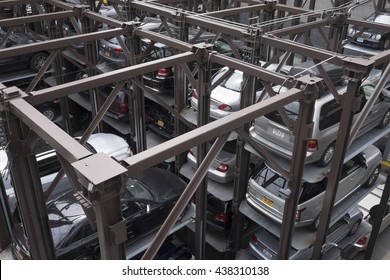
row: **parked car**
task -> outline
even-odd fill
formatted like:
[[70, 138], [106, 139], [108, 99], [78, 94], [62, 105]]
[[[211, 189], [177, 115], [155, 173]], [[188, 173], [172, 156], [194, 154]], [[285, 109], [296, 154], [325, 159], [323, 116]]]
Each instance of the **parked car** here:
[[[42, 67], [45, 63], [49, 55], [48, 52], [42, 51], [37, 52], [32, 52], [4, 58], [0, 58], [0, 72], [6, 72], [25, 69], [30, 68], [34, 72], [38, 72]], [[38, 41], [32, 33], [18, 29], [14, 30], [8, 38], [0, 48], [4, 48], [20, 46], [33, 43]], [[0, 28], [0, 40], [3, 40], [7, 33], [6, 31]]]
[[[179, 197], [186, 187], [186, 183], [177, 176], [168, 170], [157, 168], [150, 168], [128, 179], [121, 194], [122, 215], [126, 222], [127, 236], [126, 245], [135, 242], [160, 227], [171, 211]], [[100, 252], [97, 231], [92, 228], [79, 201], [75, 197], [72, 189], [55, 199], [47, 203], [47, 208], [49, 223], [51, 230], [57, 259], [100, 259]], [[22, 223], [15, 223], [14, 227], [12, 231], [15, 237], [12, 242], [11, 247], [13, 253], [17, 259], [30, 259], [27, 242], [24, 232]]]
[[[124, 122], [128, 122], [129, 120], [129, 114], [128, 95], [122, 90], [117, 93], [116, 97], [111, 105], [108, 109], [106, 113], [106, 115], [120, 121]], [[111, 85], [106, 85], [101, 87], [100, 86], [98, 91], [102, 98], [104, 102], [110, 94], [114, 88], [114, 85], [109, 84]]]
[[171, 139], [176, 136], [175, 129], [175, 116], [169, 111], [159, 104], [149, 99], [145, 99], [145, 111], [146, 123], [149, 130], [161, 137], [165, 139]]
[[[282, 223], [286, 198], [289, 196], [289, 180], [283, 177], [266, 162], [264, 167], [256, 174], [249, 179], [248, 188], [246, 198], [249, 205], [266, 216], [279, 223]], [[334, 203], [336, 206], [360, 187], [369, 188], [373, 187], [379, 176], [381, 165], [382, 156], [380, 150], [372, 145], [344, 163]], [[322, 171], [305, 170], [300, 190], [295, 221], [295, 227], [302, 227], [307, 226], [314, 231], [318, 228], [320, 214], [327, 185], [327, 178]]]
[[[320, 166], [327, 166], [333, 158], [342, 110], [341, 104], [335, 100], [332, 94], [326, 93], [315, 101], [315, 106], [312, 120], [313, 128], [311, 137], [308, 141], [306, 159], [306, 163], [315, 163]], [[276, 110], [256, 119], [254, 124], [250, 129], [250, 136], [263, 147], [275, 154], [284, 158], [291, 159], [293, 151], [294, 139], [295, 138], [292, 132], [283, 121], [279, 112]], [[360, 136], [375, 128], [382, 128], [387, 126], [390, 121], [390, 85], [384, 88], [372, 107], [367, 117], [364, 121], [356, 137]], [[375, 90], [375, 84], [368, 80], [363, 82], [360, 88], [362, 99], [360, 108], [355, 114], [354, 118], [356, 119], [364, 106]], [[284, 106], [288, 116], [293, 122], [297, 119], [299, 112], [299, 102], [296, 101]], [[346, 90], [346, 84], [343, 82], [337, 85], [338, 93], [343, 94]]]
[[[367, 223], [369, 230], [364, 232], [358, 237], [356, 241], [353, 245], [360, 251], [366, 250], [369, 240], [371, 235], [372, 227], [378, 215], [376, 212], [378, 209], [383, 192], [384, 188], [384, 184], [380, 184], [366, 195], [363, 199], [358, 202], [358, 207], [362, 212], [364, 216], [363, 223]], [[382, 220], [378, 234], [379, 234], [388, 227], [390, 226], [390, 200], [389, 200]]]
[[381, 24], [389, 25], [388, 31], [383, 30], [365, 29], [359, 26], [351, 26], [348, 30], [348, 36], [353, 38], [352, 43], [358, 45], [375, 49], [382, 50], [386, 50], [390, 48], [390, 14], [388, 11], [380, 11], [372, 14], [365, 19], [368, 21]]
[[[216, 157], [208, 170], [208, 177], [211, 179], [220, 183], [226, 183], [232, 181], [234, 178], [237, 154], [237, 138], [234, 136], [226, 142]], [[251, 176], [263, 163], [264, 160], [252, 153], [250, 156], [249, 175]], [[195, 169], [197, 169], [197, 147], [192, 147], [187, 154], [187, 161], [189, 165]], [[210, 148], [215, 139], [209, 141], [208, 148]]]
[[[359, 227], [363, 217], [363, 215], [357, 207], [353, 207], [338, 221], [329, 227], [324, 245], [323, 244], [322, 253], [329, 251], [333, 246], [341, 241], [345, 237], [349, 235], [351, 236], [355, 234]], [[250, 252], [259, 259], [266, 259], [273, 260], [278, 259], [278, 255], [280, 232], [280, 227], [275, 230], [271, 227], [266, 228], [262, 227], [251, 238], [249, 245]], [[289, 260], [309, 260], [312, 256], [316, 233], [304, 231], [305, 230], [297, 230], [293, 232], [291, 247], [289, 251]]]
[[[211, 98], [210, 105], [210, 118], [215, 119], [219, 119], [241, 109], [241, 93], [242, 89], [245, 84], [243, 71], [236, 70], [226, 78], [217, 86], [212, 91], [210, 97]], [[191, 107], [196, 110], [198, 110], [198, 94], [195, 88], [192, 91], [192, 95], [190, 99]], [[219, 80], [229, 69], [228, 67], [224, 67], [217, 72], [212, 78], [211, 84], [213, 84]], [[263, 89], [263, 85], [259, 79], [256, 79], [256, 100], [260, 97]]]

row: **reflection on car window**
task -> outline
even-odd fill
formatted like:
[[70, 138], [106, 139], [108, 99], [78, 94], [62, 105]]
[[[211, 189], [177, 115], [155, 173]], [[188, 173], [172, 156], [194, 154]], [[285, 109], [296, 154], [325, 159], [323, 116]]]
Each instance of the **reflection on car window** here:
[[125, 187], [125, 191], [123, 195], [126, 198], [132, 200], [153, 200], [153, 197], [149, 190], [140, 182], [134, 179], [130, 178], [129, 178], [127, 182]]
[[341, 108], [341, 104], [337, 103], [337, 101], [335, 100], [331, 100], [331, 101], [327, 103], [322, 106], [320, 114], [319, 127], [320, 130], [323, 130], [332, 126], [339, 123], [341, 118], [341, 112], [342, 112]]

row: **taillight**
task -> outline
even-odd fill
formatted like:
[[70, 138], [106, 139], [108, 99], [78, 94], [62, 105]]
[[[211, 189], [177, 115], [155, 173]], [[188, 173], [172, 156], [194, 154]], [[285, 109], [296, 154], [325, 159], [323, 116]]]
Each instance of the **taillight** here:
[[229, 167], [229, 165], [222, 163], [221, 163], [216, 170], [217, 170], [224, 173], [228, 171]]
[[119, 106], [119, 111], [122, 113], [124, 113], [128, 111], [128, 104], [126, 103], [121, 103]]
[[361, 245], [365, 245], [367, 242], [367, 237], [363, 237], [359, 238], [359, 239], [356, 243], [356, 244]]
[[299, 222], [301, 219], [301, 215], [303, 211], [303, 210], [307, 209], [305, 208], [306, 209], [298, 210], [296, 211], [295, 220], [297, 222]]
[[251, 240], [255, 245], [259, 245], [260, 244], [260, 240], [255, 236], [257, 235], [252, 235]]
[[162, 68], [164, 69], [159, 69], [157, 73], [157, 76], [164, 77], [168, 77], [171, 73], [170, 69], [168, 68]]
[[227, 223], [229, 219], [228, 215], [224, 214], [217, 214], [214, 216], [214, 220], [218, 222], [220, 222]]
[[318, 149], [318, 143], [317, 139], [310, 139], [308, 140], [307, 151], [312, 152], [317, 151]]
[[196, 89], [193, 89], [192, 92], [192, 96], [197, 99], [198, 99], [198, 97]]
[[119, 48], [116, 48], [113, 50], [114, 52], [119, 54], [123, 54], [123, 49], [118, 47]]
[[218, 106], [218, 109], [224, 111], [231, 111], [232, 109], [230, 105], [226, 104], [220, 104], [222, 105]]
[[190, 148], [189, 152], [193, 157], [195, 154], [194, 148]]

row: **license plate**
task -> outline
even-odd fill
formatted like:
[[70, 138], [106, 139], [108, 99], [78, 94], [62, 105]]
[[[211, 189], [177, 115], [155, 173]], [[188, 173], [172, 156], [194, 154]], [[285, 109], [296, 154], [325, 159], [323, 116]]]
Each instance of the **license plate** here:
[[267, 259], [272, 259], [273, 258], [273, 254], [268, 251], [267, 249], [263, 249], [262, 252], [265, 253], [263, 254], [269, 258]]
[[164, 122], [162, 120], [158, 120], [157, 124], [162, 127], [164, 126]]
[[105, 56], [110, 57], [111, 55], [112, 54], [108, 51], [105, 51]]
[[284, 138], [285, 136], [285, 132], [281, 131], [281, 130], [276, 128], [272, 128], [272, 133], [277, 136], [281, 138]]
[[262, 200], [263, 202], [270, 206], [273, 206], [273, 201], [272, 201], [269, 199], [265, 197], [263, 197]]
[[364, 39], [362, 38], [356, 38], [356, 41], [362, 43], [364, 42]]

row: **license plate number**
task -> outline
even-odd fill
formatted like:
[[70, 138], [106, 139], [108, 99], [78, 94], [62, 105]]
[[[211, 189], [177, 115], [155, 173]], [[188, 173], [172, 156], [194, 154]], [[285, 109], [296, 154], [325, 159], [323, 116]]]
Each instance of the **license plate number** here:
[[285, 137], [285, 133], [282, 131], [278, 129], [274, 128], [273, 127], [272, 132], [273, 134], [279, 137], [283, 138]]
[[364, 42], [364, 39], [362, 38], [356, 38], [356, 41], [362, 43]]
[[262, 200], [263, 202], [270, 206], [273, 206], [273, 201], [272, 201], [269, 199], [265, 197], [263, 197]]
[[112, 54], [108, 51], [105, 51], [105, 56], [110, 57], [111, 55]]
[[161, 127], [165, 126], [164, 125], [164, 122], [162, 120], [158, 120], [157, 124]]

